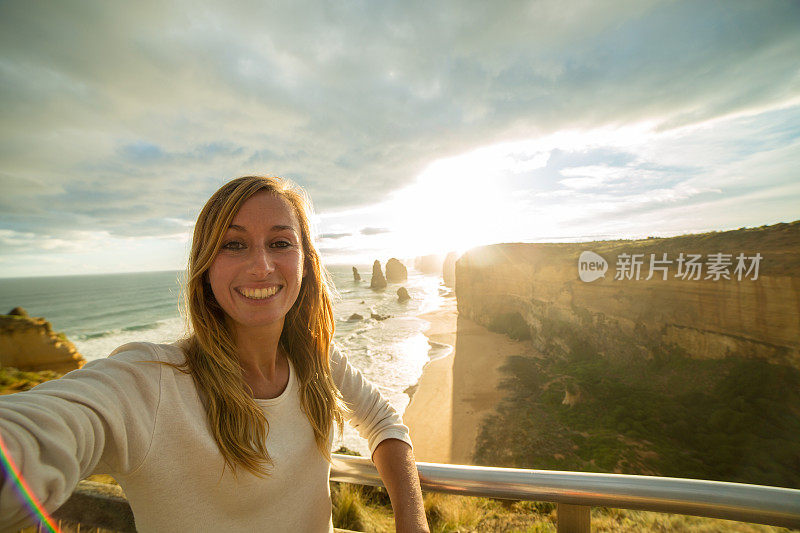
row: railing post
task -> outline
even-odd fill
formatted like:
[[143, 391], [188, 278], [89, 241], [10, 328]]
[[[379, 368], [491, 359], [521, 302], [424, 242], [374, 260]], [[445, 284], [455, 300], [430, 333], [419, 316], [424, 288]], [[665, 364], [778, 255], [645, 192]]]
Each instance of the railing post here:
[[557, 503], [557, 529], [558, 533], [590, 533], [591, 515], [590, 516], [591, 507], [587, 506]]

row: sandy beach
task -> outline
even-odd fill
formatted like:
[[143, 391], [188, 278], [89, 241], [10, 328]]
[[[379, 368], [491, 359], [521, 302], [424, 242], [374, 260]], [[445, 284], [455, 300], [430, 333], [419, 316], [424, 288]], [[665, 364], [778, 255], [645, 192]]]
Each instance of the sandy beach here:
[[432, 342], [447, 344], [455, 348], [448, 356], [431, 361], [425, 366], [423, 373], [404, 415], [404, 420], [410, 429], [417, 461], [459, 464], [471, 464], [475, 444], [483, 418], [491, 413], [502, 398], [498, 385], [502, 377], [499, 370], [508, 356], [524, 353], [530, 350], [529, 344], [511, 340], [504, 335], [491, 332], [470, 320], [458, 315], [456, 299], [449, 299], [441, 309], [419, 316], [432, 324], [425, 333]]
[[[416, 461], [450, 463], [450, 444], [452, 440], [452, 377], [454, 350], [449, 355], [431, 361], [424, 367], [422, 375], [403, 417], [410, 430]], [[430, 341], [450, 345], [455, 349], [456, 341], [457, 315], [456, 299], [447, 299], [444, 307], [419, 317], [431, 323], [431, 327], [425, 332]]]

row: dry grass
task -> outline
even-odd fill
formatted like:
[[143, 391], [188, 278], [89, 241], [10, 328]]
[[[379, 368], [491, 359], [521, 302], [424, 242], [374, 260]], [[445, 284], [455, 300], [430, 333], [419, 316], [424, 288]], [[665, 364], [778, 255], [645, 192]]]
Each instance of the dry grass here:
[[736, 532], [743, 533], [788, 532], [793, 530], [778, 527], [732, 521], [691, 516], [631, 510], [604, 508], [592, 508], [592, 531], [621, 533], [645, 531], [652, 532], [666, 532], [677, 531], [693, 533]]
[[395, 530], [390, 506], [380, 504], [370, 497], [370, 489], [357, 485], [341, 483], [332, 483], [332, 517], [334, 527], [356, 531], [383, 533], [389, 533]]
[[60, 378], [62, 374], [50, 370], [38, 371], [24, 371], [11, 367], [0, 367], [0, 395], [13, 393], [28, 390], [43, 382]]
[[[508, 501], [427, 492], [424, 496], [426, 516], [432, 533], [496, 532], [501, 533], [556, 533], [556, 505], [548, 502]], [[745, 533], [788, 532], [792, 530], [770, 526], [699, 517], [610, 508], [592, 508], [592, 532], [632, 533], [637, 532], [668, 532], [677, 531], [693, 533], [732, 532]], [[334, 502], [334, 526], [343, 528], [367, 532], [394, 532], [391, 508], [388, 503], [378, 504], [358, 487], [341, 484], [332, 494]], [[337, 521], [347, 518], [351, 521]]]
[[[501, 533], [556, 533], [556, 505], [548, 502], [508, 501], [434, 493], [425, 493], [424, 500], [426, 515], [432, 533], [494, 532]], [[596, 533], [672, 532], [705, 533], [727, 532], [744, 533], [790, 532], [795, 530], [762, 525], [699, 517], [600, 507], [592, 508], [592, 531]], [[375, 533], [391, 533], [395, 531], [391, 507], [384, 490], [343, 483], [332, 483], [333, 521], [335, 527], [355, 531]], [[89, 528], [62, 522], [63, 532], [102, 533], [107, 530]], [[30, 527], [18, 533], [35, 533], [38, 528]]]
[[478, 526], [487, 513], [487, 500], [483, 498], [465, 498], [447, 494], [435, 493], [424, 494], [424, 503], [426, 515], [432, 533], [440, 533], [472, 530]]

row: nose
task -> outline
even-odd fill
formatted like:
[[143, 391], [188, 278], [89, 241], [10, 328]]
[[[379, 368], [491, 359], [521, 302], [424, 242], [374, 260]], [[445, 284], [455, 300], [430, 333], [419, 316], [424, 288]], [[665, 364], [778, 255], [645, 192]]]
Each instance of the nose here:
[[248, 273], [253, 277], [260, 279], [265, 278], [270, 273], [275, 270], [275, 264], [269, 250], [263, 247], [259, 247], [254, 249], [251, 255], [248, 267]]

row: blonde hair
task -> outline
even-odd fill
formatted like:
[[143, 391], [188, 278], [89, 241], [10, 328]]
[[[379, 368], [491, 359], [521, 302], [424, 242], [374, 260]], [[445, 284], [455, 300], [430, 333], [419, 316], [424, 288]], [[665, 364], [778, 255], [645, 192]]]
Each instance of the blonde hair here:
[[329, 352], [334, 330], [330, 278], [321, 263], [313, 242], [309, 220], [312, 207], [310, 200], [304, 190], [290, 181], [276, 177], [246, 176], [228, 182], [212, 195], [199, 214], [194, 231], [188, 267], [186, 305], [192, 333], [184, 345], [187, 360], [181, 369], [191, 374], [206, 400], [206, 412], [212, 433], [226, 464], [235, 473], [237, 465], [259, 476], [267, 476], [273, 463], [264, 442], [270, 424], [244, 381], [238, 360], [235, 342], [225, 322], [225, 313], [215, 300], [207, 279], [207, 272], [220, 249], [225, 232], [243, 203], [258, 192], [268, 191], [287, 200], [293, 208], [300, 226], [305, 273], [297, 299], [285, 318], [280, 343], [293, 365], [298, 383], [301, 406], [313, 429], [316, 444], [323, 456], [330, 460], [329, 438], [335, 421], [341, 430], [347, 408], [332, 378], [329, 361]]

